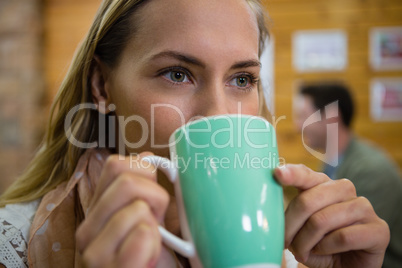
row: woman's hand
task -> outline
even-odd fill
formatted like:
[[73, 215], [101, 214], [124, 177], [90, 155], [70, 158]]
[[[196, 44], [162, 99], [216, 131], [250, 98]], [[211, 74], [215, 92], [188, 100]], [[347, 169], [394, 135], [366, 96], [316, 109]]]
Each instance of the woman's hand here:
[[156, 264], [161, 250], [161, 238], [158, 231], [158, 224], [162, 222], [169, 202], [169, 194], [157, 184], [155, 168], [150, 167], [146, 168], [138, 165], [131, 166], [129, 159], [119, 161], [118, 156], [112, 156], [107, 159], [86, 218], [76, 233], [77, 244], [87, 267], [149, 267]]
[[332, 181], [325, 174], [316, 172], [302, 165], [288, 165], [275, 169], [275, 176], [278, 182], [285, 186], [292, 186], [298, 189], [299, 193], [290, 203], [285, 213], [285, 245], [295, 256], [298, 261], [310, 267], [334, 267], [351, 268], [362, 267], [366, 268], [375, 267], [381, 267], [385, 251], [390, 239], [390, 232], [387, 224], [376, 215], [369, 201], [363, 197], [357, 197], [355, 187], [350, 181], [345, 179]]

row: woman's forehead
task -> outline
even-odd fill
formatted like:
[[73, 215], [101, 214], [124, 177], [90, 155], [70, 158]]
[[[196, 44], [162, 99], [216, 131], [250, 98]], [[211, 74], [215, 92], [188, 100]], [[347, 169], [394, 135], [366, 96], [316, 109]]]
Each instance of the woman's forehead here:
[[[256, 17], [245, 0], [183, 0], [150, 0], [139, 13], [139, 31], [142, 28], [162, 27], [166, 30], [178, 30], [183, 28], [196, 26], [203, 27], [208, 27], [212, 30], [215, 28], [223, 30], [226, 25], [231, 25], [233, 30], [240, 30], [245, 29], [249, 31], [258, 30]], [[171, 29], [166, 27], [172, 27]]]
[[139, 55], [146, 53], [153, 49], [161, 51], [166, 50], [178, 50], [190, 54], [204, 50], [219, 53], [235, 53], [240, 54], [245, 53], [244, 57], [250, 58], [252, 54], [258, 55], [258, 27], [256, 18], [245, 0], [168, 0], [151, 0], [144, 6], [140, 10], [135, 19], [136, 25], [136, 31], [133, 37], [133, 43], [129, 47], [136, 48]]

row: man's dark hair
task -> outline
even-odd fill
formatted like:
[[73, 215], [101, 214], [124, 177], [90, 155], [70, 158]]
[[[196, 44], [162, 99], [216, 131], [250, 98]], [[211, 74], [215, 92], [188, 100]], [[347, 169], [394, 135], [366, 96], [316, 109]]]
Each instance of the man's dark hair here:
[[320, 83], [306, 84], [301, 86], [300, 90], [300, 94], [302, 95], [311, 97], [313, 102], [314, 106], [322, 112], [324, 112], [325, 106], [338, 100], [338, 105], [341, 118], [346, 127], [350, 128], [354, 113], [354, 105], [353, 100], [348, 88], [345, 84], [338, 82], [334, 82], [330, 83], [326, 82], [324, 83]]

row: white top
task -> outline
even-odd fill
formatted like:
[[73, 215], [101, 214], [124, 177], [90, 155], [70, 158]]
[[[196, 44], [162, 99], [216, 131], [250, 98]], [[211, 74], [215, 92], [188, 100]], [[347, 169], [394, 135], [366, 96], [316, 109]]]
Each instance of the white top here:
[[27, 256], [27, 243], [28, 243], [30, 227], [32, 223], [33, 219], [40, 202], [40, 199], [34, 201], [25, 203], [7, 205], [3, 208], [0, 208], [0, 263], [9, 268], [15, 268], [28, 267]]

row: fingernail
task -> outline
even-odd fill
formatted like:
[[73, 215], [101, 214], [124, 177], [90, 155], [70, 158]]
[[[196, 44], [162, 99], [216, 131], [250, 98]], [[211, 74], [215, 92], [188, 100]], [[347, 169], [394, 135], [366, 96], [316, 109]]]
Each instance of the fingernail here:
[[308, 258], [308, 256], [295, 255], [294, 253], [293, 253], [296, 260], [301, 263], [306, 263]]
[[291, 245], [287, 245], [289, 246], [287, 247], [290, 252], [295, 256], [295, 252], [292, 246]]
[[289, 246], [288, 249], [293, 255], [295, 259], [299, 262], [302, 262], [301, 256], [296, 253], [292, 246]]
[[288, 249], [293, 255], [298, 262], [303, 263], [307, 261], [308, 257], [309, 256], [303, 256], [297, 253], [293, 247], [289, 245]]
[[149, 262], [148, 267], [148, 268], [152, 268], [156, 267], [157, 261], [157, 259], [155, 258]]
[[282, 175], [282, 174], [279, 167], [275, 168], [273, 171], [273, 175], [276, 177], [278, 177]]
[[148, 156], [153, 156], [154, 154], [152, 152], [148, 151], [143, 151], [145, 152], [140, 152], [142, 153], [138, 154], [138, 157], [142, 158]]
[[281, 177], [279, 178], [284, 178], [288, 176], [289, 172], [288, 167], [287, 169], [286, 165], [285, 165], [278, 167], [275, 171], [275, 175]]

